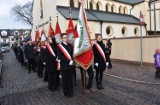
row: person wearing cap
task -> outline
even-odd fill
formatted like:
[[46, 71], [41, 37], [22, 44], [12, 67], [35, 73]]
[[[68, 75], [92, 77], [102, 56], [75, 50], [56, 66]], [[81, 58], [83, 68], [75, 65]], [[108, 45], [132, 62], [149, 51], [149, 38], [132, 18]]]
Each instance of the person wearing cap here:
[[35, 63], [34, 54], [34, 49], [35, 49], [33, 44], [32, 43], [31, 38], [30, 40], [29, 38], [28, 43], [25, 48], [24, 51], [26, 58], [27, 63], [28, 61], [28, 72], [30, 75], [31, 71], [32, 69], [35, 73], [35, 65], [36, 67]]
[[62, 37], [62, 43], [58, 45], [58, 50], [57, 48], [58, 56], [59, 60], [60, 58], [60, 65], [62, 76], [62, 82], [63, 92], [66, 97], [73, 97], [73, 47], [72, 45], [68, 43], [68, 36], [65, 34], [63, 34]]

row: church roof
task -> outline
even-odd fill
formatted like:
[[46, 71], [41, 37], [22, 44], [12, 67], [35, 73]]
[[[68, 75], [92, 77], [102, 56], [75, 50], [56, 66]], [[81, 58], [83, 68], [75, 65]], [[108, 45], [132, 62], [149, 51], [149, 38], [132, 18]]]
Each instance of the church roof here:
[[129, 4], [133, 5], [138, 4], [145, 1], [146, 0], [115, 0], [115, 1], [123, 3]]
[[[139, 24], [139, 19], [131, 15], [121, 14], [109, 12], [104, 11], [90, 10], [86, 10], [87, 18], [87, 20], [92, 21], [103, 22], [116, 23], [131, 24]], [[67, 19], [71, 18], [70, 17], [69, 12], [70, 11], [69, 7], [59, 6], [57, 6], [57, 9], [60, 14]], [[72, 18], [73, 20], [77, 20], [79, 15], [79, 9], [77, 8], [72, 8]]]

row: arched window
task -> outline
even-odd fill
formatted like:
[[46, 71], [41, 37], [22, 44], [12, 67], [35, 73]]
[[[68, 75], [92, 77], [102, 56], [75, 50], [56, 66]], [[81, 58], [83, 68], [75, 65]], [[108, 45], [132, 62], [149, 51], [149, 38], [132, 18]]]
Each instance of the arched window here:
[[116, 12], [116, 8], [114, 4], [111, 6], [111, 12]]
[[123, 13], [123, 9], [121, 5], [119, 8], [119, 13]]
[[124, 14], [128, 14], [128, 10], [126, 6], [124, 9]]
[[74, 8], [74, 1], [72, 0], [70, 0], [70, 7]]
[[106, 5], [106, 11], [108, 11], [108, 5]]
[[97, 2], [96, 7], [98, 11], [99, 9], [99, 4]]
[[93, 10], [93, 5], [91, 1], [90, 4], [90, 10]]

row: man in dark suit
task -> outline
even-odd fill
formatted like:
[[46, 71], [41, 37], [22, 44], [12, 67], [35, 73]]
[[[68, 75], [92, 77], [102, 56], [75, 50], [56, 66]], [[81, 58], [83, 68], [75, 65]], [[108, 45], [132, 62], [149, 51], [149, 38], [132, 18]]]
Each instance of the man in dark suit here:
[[72, 57], [73, 53], [73, 49], [72, 45], [68, 43], [68, 37], [65, 33], [63, 36], [62, 34], [62, 43], [58, 45], [58, 57], [60, 60], [60, 64], [62, 76], [62, 80], [63, 92], [66, 97], [73, 97], [73, 55]]
[[31, 73], [31, 68], [35, 73], [35, 68], [36, 64], [35, 66], [34, 53], [34, 44], [33, 46], [32, 42], [31, 39], [28, 40], [28, 44], [26, 46], [24, 50], [26, 58], [26, 59], [28, 62], [28, 72]]

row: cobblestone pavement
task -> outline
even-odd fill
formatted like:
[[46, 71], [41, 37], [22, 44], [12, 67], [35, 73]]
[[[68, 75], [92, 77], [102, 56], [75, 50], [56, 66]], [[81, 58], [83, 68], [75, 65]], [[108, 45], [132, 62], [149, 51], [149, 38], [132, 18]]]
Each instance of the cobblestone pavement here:
[[[5, 73], [9, 73], [11, 74], [5, 74], [5, 78], [8, 78], [4, 81], [11, 83], [4, 83], [4, 89], [0, 90], [0, 94], [2, 94], [1, 103], [3, 105], [160, 105], [160, 85], [143, 84], [122, 79], [116, 78], [110, 76], [104, 75], [104, 79], [103, 84], [105, 88], [104, 90], [96, 90], [95, 86], [95, 82], [93, 85], [93, 89], [91, 93], [89, 94], [83, 94], [82, 89], [81, 82], [79, 76], [79, 74], [77, 78], [78, 85], [74, 88], [74, 97], [72, 98], [68, 98], [64, 97], [62, 92], [62, 88], [61, 87], [59, 91], [52, 93], [47, 89], [46, 85], [41, 79], [37, 79], [37, 77], [33, 72], [30, 76], [30, 74], [28, 74], [27, 70], [21, 68], [21, 67], [14, 58], [12, 52], [8, 53], [6, 53], [5, 57], [6, 61], [4, 61], [4, 65], [8, 66], [4, 68], [5, 72]], [[127, 78], [135, 79], [139, 80], [143, 80], [144, 76], [147, 76], [145, 77], [145, 81], [150, 82], [156, 82], [156, 83], [160, 82], [160, 79], [156, 80], [152, 79], [154, 76], [154, 69], [149, 67], [144, 68], [140, 71], [138, 66], [132, 65], [123, 64], [115, 62], [114, 61], [113, 68], [108, 71], [109, 74], [114, 75], [121, 76]], [[20, 71], [17, 73], [12, 73], [16, 71]], [[128, 69], [126, 68], [129, 67]], [[142, 73], [145, 72], [144, 74]], [[29, 81], [32, 80], [31, 82]], [[4, 91], [6, 92], [1, 92]]]
[[19, 92], [24, 91], [31, 90], [46, 86], [46, 82], [45, 84], [42, 79], [38, 79], [36, 73], [34, 73], [28, 74], [28, 70], [24, 68], [22, 68], [20, 63], [17, 62], [19, 61], [17, 61], [13, 52], [14, 51], [9, 51], [11, 52], [5, 53], [3, 55], [3, 69], [2, 80], [3, 78], [2, 82], [3, 82], [2, 84], [3, 88], [0, 88], [0, 97], [6, 95]]

